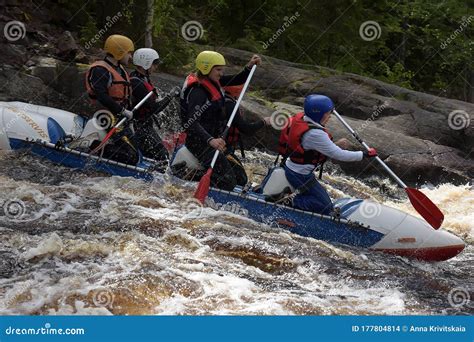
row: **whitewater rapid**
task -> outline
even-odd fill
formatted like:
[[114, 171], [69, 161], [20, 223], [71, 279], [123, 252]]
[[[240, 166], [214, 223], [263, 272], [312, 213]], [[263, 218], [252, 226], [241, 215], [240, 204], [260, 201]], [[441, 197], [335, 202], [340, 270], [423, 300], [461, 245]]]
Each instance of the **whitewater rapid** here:
[[[345, 246], [338, 246], [266, 226], [239, 215], [202, 207], [192, 199], [192, 188], [174, 184], [160, 174], [152, 184], [134, 179], [108, 176], [93, 172], [81, 172], [58, 166], [23, 153], [5, 153], [0, 155], [0, 203], [4, 210], [0, 218], [0, 313], [5, 314], [64, 314], [243, 315], [461, 314], [472, 314], [474, 310], [473, 294], [474, 224], [474, 191], [470, 185], [458, 186], [446, 184], [421, 190], [446, 213], [443, 227], [466, 240], [467, 248], [456, 258], [440, 263], [426, 263]], [[323, 180], [333, 199], [350, 196], [374, 199], [382, 203], [417, 215], [402, 192], [385, 177], [374, 177], [362, 181], [343, 175], [337, 167], [330, 167]], [[251, 151], [245, 162], [252, 179], [259, 179], [273, 159], [272, 155]], [[10, 205], [10, 213], [6, 216], [5, 205]]]

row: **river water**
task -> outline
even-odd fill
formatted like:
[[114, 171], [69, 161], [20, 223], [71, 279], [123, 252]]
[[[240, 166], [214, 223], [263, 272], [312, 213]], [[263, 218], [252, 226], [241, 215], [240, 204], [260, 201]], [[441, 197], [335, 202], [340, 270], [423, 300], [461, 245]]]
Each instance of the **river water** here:
[[[191, 200], [192, 188], [173, 183], [160, 174], [153, 183], [90, 172], [81, 172], [57, 166], [24, 153], [0, 154], [0, 226], [0, 313], [5, 314], [117, 314], [202, 315], [257, 315], [474, 314], [473, 262], [474, 258], [474, 191], [469, 185], [461, 186], [446, 184], [422, 190], [446, 213], [444, 228], [462, 237], [467, 243], [466, 249], [456, 258], [440, 263], [426, 263], [345, 246], [337, 246], [263, 225], [234, 214], [201, 207]], [[362, 181], [343, 175], [335, 166], [323, 178], [332, 198], [349, 196], [367, 198], [416, 214], [402, 192], [381, 175]], [[254, 151], [248, 153], [246, 164], [250, 174], [256, 180], [272, 161], [272, 156]]]

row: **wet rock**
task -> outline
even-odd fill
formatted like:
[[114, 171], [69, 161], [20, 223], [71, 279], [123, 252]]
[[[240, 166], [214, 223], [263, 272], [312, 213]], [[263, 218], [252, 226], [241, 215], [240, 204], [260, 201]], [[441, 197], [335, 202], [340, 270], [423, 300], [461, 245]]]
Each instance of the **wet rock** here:
[[78, 50], [74, 59], [74, 62], [80, 63], [84, 63], [86, 64], [90, 62], [90, 60], [89, 58], [83, 51], [79, 50], [79, 52]]

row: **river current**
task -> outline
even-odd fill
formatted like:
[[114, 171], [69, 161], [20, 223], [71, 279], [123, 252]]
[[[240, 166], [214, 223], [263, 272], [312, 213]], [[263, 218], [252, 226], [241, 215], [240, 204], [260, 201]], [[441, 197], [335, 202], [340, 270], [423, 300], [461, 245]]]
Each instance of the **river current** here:
[[[474, 314], [474, 211], [474, 189], [468, 185], [458, 186], [450, 184], [421, 188], [445, 213], [443, 228], [460, 236], [467, 244], [466, 249], [456, 258], [440, 263], [427, 263], [346, 246], [338, 246], [310, 238], [306, 238], [258, 223], [238, 214], [199, 206], [192, 198], [192, 186], [172, 183], [166, 176], [160, 175], [151, 183], [129, 178], [114, 177], [94, 172], [82, 172], [58, 166], [22, 152], [1, 152], [0, 157], [0, 242], [0, 313], [5, 314], [30, 314], [199, 315], [348, 315]], [[345, 175], [336, 167], [330, 167], [322, 179], [332, 198], [350, 197], [369, 198], [416, 215], [403, 191], [383, 176], [360, 180]], [[273, 156], [252, 150], [245, 161], [251, 179], [258, 180], [273, 160]]]

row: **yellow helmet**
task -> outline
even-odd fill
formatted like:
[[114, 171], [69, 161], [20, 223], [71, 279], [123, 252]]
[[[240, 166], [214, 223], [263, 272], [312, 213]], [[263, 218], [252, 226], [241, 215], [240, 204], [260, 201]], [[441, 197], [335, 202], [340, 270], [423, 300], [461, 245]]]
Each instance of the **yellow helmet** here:
[[223, 55], [217, 52], [213, 51], [201, 51], [196, 58], [196, 66], [199, 71], [204, 75], [208, 75], [214, 66], [222, 66], [226, 65], [225, 59], [224, 59]]
[[110, 35], [106, 40], [104, 46], [104, 50], [118, 60], [122, 59], [126, 54], [135, 50], [132, 40], [125, 36], [121, 35]]

